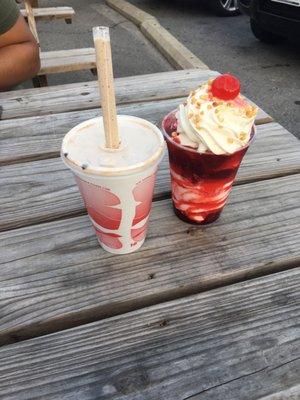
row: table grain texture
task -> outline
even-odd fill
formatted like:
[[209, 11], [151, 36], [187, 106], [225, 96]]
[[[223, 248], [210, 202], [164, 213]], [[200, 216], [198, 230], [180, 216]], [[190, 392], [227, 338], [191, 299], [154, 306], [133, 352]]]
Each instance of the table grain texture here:
[[[159, 168], [147, 241], [139, 252], [123, 256], [115, 256], [103, 251], [99, 246], [71, 174], [59, 159], [60, 144], [65, 133], [78, 122], [101, 115], [97, 83], [89, 82], [53, 87], [0, 93], [0, 346], [0, 399], [9, 400], [38, 399], [61, 400], [73, 399], [172, 400], [300, 400], [300, 142], [261, 109], [256, 120], [257, 135], [243, 162], [228, 203], [220, 219], [209, 226], [191, 226], [174, 217], [170, 200], [170, 185], [167, 155]], [[192, 88], [217, 75], [214, 71], [186, 70], [116, 79], [116, 94], [119, 113], [134, 115], [148, 119], [159, 126], [163, 116], [178, 105]]]

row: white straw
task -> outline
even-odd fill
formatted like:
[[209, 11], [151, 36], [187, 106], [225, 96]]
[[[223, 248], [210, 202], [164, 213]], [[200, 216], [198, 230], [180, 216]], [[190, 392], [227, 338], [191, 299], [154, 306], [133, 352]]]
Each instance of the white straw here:
[[93, 35], [96, 53], [96, 58], [98, 77], [99, 88], [101, 96], [101, 101], [104, 124], [106, 147], [114, 150], [120, 146], [120, 142], [118, 130], [115, 94], [113, 75], [112, 58], [110, 40], [109, 27], [98, 26], [93, 28]]

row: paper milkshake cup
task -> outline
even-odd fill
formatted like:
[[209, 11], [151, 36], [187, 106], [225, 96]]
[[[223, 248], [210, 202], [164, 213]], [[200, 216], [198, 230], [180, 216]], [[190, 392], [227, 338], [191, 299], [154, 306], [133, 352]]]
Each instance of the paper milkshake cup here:
[[90, 218], [94, 227], [99, 243], [106, 251], [116, 254], [124, 254], [133, 252], [139, 249], [145, 240], [152, 201], [155, 179], [158, 165], [162, 158], [165, 146], [163, 136], [158, 128], [146, 120], [132, 116], [118, 115], [118, 123], [121, 141], [121, 146], [117, 149], [105, 149], [105, 139], [103, 121], [102, 117], [91, 119], [76, 126], [68, 132], [63, 141], [61, 155], [64, 162], [73, 172]]

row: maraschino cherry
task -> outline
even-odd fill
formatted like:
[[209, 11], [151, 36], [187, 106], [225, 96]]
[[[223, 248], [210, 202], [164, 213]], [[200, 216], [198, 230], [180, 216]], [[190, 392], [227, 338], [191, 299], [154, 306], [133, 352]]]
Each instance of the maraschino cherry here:
[[236, 98], [239, 94], [240, 92], [240, 83], [238, 79], [232, 75], [228, 74], [223, 74], [215, 79], [212, 83], [211, 90], [213, 96], [218, 98], [222, 100], [232, 100]]

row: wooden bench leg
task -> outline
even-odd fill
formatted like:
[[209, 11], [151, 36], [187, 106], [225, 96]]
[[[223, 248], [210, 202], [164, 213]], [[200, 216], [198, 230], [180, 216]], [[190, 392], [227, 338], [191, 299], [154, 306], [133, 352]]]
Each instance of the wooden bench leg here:
[[94, 76], [97, 76], [97, 68], [92, 68], [91, 71]]
[[66, 18], [65, 20], [66, 24], [72, 24], [72, 19], [70, 18]]
[[32, 77], [33, 86], [36, 87], [44, 87], [48, 86], [47, 75], [39, 75], [33, 78]]

